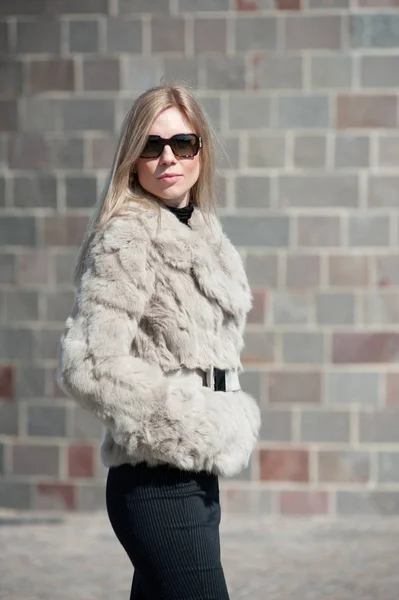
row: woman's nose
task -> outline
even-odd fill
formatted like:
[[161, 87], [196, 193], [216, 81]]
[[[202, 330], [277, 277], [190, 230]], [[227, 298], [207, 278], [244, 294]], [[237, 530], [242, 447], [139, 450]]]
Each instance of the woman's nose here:
[[162, 163], [167, 164], [171, 163], [176, 162], [176, 159], [174, 154], [170, 146], [171, 145], [165, 145], [162, 153], [160, 158], [161, 162]]

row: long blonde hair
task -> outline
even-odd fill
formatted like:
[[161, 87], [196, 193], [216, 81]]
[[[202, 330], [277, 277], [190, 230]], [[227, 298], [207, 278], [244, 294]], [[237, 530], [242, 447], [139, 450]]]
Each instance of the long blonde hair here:
[[199, 178], [190, 191], [190, 201], [205, 213], [215, 209], [214, 190], [215, 167], [214, 162], [214, 144], [215, 136], [202, 107], [189, 89], [181, 85], [161, 85], [149, 89], [137, 98], [125, 118], [111, 168], [103, 191], [96, 204], [83, 241], [77, 257], [75, 269], [75, 282], [79, 283], [90, 243], [94, 234], [105, 225], [113, 216], [141, 205], [146, 204], [149, 210], [159, 209], [159, 204], [142, 188], [134, 174], [136, 163], [146, 142], [151, 125], [160, 113], [169, 108], [175, 107], [179, 109], [183, 116], [194, 128], [197, 135], [201, 136], [203, 144], [200, 154], [200, 171]]

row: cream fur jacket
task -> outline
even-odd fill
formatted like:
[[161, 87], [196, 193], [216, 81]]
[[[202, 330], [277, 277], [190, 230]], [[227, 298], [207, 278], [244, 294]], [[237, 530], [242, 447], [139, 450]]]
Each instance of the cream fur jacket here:
[[101, 450], [102, 460], [105, 466], [142, 462], [152, 465], [167, 463], [184, 470], [207, 471], [218, 475], [233, 476], [247, 466], [260, 427], [260, 414], [256, 401], [244, 391], [217, 392], [203, 386], [194, 378], [179, 376], [183, 373], [211, 367], [242, 370], [240, 359], [246, 315], [251, 306], [251, 294], [239, 254], [222, 231], [219, 221], [212, 216], [210, 225], [197, 207], [190, 220], [190, 227], [182, 223], [167, 209], [161, 207], [161, 214], [147, 208], [113, 218], [104, 229], [93, 238], [73, 310], [67, 321], [60, 345], [58, 379], [65, 392], [98, 417], [107, 428]]

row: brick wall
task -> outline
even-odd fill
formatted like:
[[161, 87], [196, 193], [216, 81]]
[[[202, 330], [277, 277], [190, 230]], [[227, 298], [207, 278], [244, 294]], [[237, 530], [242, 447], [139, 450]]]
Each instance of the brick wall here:
[[58, 340], [74, 294], [71, 278], [72, 263], [92, 206], [109, 167], [119, 124], [135, 96], [162, 78], [185, 78], [196, 88], [221, 137], [229, 159], [219, 152], [219, 208], [227, 232], [242, 251], [255, 299], [246, 334], [244, 387], [259, 397], [263, 412], [262, 437], [250, 467], [237, 481], [223, 481], [224, 510], [304, 514], [399, 514], [399, 175], [396, 168], [399, 157], [399, 0], [0, 0], [0, 506], [88, 510], [103, 505], [104, 472], [98, 458], [99, 424], [58, 390], [54, 378]]

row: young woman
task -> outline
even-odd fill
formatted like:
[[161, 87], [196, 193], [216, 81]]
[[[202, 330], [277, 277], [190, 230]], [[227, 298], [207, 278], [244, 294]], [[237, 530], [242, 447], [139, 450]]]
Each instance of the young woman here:
[[224, 233], [212, 210], [214, 161], [210, 129], [198, 101], [183, 87], [161, 86], [146, 92], [137, 99], [126, 117], [107, 188], [91, 222], [78, 259], [76, 274], [78, 292], [75, 306], [67, 321], [60, 349], [59, 381], [64, 390], [108, 427], [101, 450], [103, 463], [109, 468], [106, 495], [108, 513], [112, 527], [135, 568], [130, 600], [227, 600], [228, 593], [221, 564], [219, 535], [220, 513], [218, 476], [236, 476], [248, 463], [261, 424], [256, 400], [241, 390], [238, 376], [246, 315], [251, 305], [251, 295], [240, 257]]

